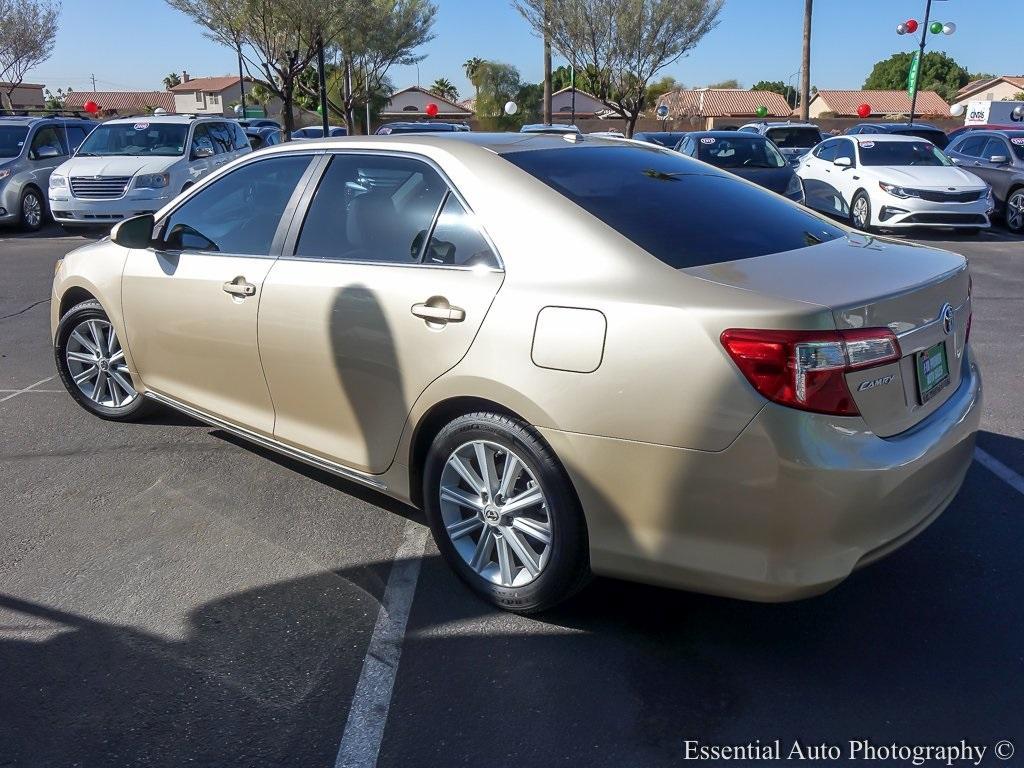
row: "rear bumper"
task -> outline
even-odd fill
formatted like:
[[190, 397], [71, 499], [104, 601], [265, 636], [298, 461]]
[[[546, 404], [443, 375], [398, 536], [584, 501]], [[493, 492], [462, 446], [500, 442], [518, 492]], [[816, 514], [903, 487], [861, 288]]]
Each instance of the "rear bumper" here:
[[970, 464], [980, 416], [981, 378], [975, 363], [969, 361], [957, 392], [938, 410], [908, 432], [885, 440], [869, 432], [859, 418], [834, 418], [767, 404], [728, 449], [716, 454], [542, 429], [543, 434], [564, 462], [583, 504], [589, 529], [592, 567], [598, 573], [749, 600], [774, 601], [797, 599], [822, 593], [844, 579], [856, 568], [882, 557], [916, 536], [945, 509], [957, 493]]

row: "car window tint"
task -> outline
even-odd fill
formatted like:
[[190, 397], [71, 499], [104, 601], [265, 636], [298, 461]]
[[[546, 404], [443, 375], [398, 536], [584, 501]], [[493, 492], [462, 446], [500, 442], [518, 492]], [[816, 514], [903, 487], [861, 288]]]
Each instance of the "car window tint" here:
[[584, 145], [556, 149], [512, 151], [503, 155], [506, 160], [534, 176], [669, 266], [682, 268], [730, 261], [801, 248], [843, 236], [846, 232], [829, 221], [767, 191], [681, 155], [638, 146], [588, 147]]
[[948, 138], [944, 132], [936, 129], [935, 130], [915, 128], [916, 129], [897, 129], [890, 132], [897, 135], [909, 136], [926, 139], [934, 144], [941, 149], [945, 148], [948, 144]]
[[994, 156], [1001, 156], [1009, 158], [1010, 154], [1005, 142], [1000, 139], [994, 137], [989, 139], [984, 148], [981, 156], [985, 159], [989, 159]]
[[71, 152], [76, 151], [85, 139], [87, 135], [86, 131], [83, 127], [75, 125], [67, 126], [67, 133]]
[[438, 173], [426, 163], [406, 157], [378, 155], [338, 154], [333, 156], [312, 200], [297, 243], [295, 255], [299, 257], [408, 264], [418, 261], [424, 240], [448, 189]]
[[214, 153], [218, 151], [213, 138], [210, 136], [208, 124], [199, 124], [194, 128], [192, 143], [192, 157], [195, 158], [197, 150], [208, 150]]
[[955, 151], [961, 154], [973, 157], [981, 157], [983, 149], [988, 139], [983, 136], [969, 136], [959, 143]]
[[838, 140], [837, 147], [834, 159], [842, 158], [846, 158], [850, 160], [852, 166], [856, 166], [855, 154], [854, 149], [853, 142], [848, 140]]
[[201, 250], [237, 255], [268, 256], [281, 217], [298, 182], [310, 161], [308, 155], [290, 155], [271, 158], [245, 165], [215, 181], [197, 193], [170, 215], [163, 228], [165, 247], [170, 250]]
[[57, 150], [58, 155], [67, 155], [66, 143], [63, 136], [63, 131], [60, 130], [58, 126], [50, 125], [46, 125], [37, 130], [30, 147], [30, 151], [34, 157], [42, 147], [52, 147]]
[[879, 141], [861, 140], [860, 145], [860, 163], [865, 166], [948, 166], [952, 163], [936, 146], [926, 141]]
[[729, 138], [709, 137], [702, 137], [697, 148], [697, 158], [718, 167], [729, 169], [744, 168], [780, 168], [785, 166], [786, 162], [775, 147], [763, 137], [737, 135]]
[[456, 266], [485, 266], [495, 268], [499, 266], [498, 261], [480, 230], [476, 216], [466, 210], [455, 196], [449, 193], [440, 213], [423, 257], [423, 263]]
[[833, 139], [824, 142], [817, 147], [813, 152], [814, 156], [826, 162], [831, 162], [835, 159], [841, 140]]
[[223, 122], [216, 122], [209, 125], [209, 132], [214, 142], [215, 147], [218, 154], [227, 153], [234, 151], [234, 136], [228, 124]]
[[821, 139], [820, 133], [817, 129], [808, 127], [787, 127], [783, 128], [771, 128], [765, 133], [779, 148], [811, 148], [820, 143]]

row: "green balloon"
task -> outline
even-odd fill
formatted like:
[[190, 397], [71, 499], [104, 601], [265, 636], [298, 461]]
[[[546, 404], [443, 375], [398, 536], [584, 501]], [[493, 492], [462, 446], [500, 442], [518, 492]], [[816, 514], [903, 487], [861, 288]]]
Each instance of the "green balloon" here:
[[768, 113], [768, 109], [764, 106], [759, 106], [756, 110], [756, 115], [761, 118], [766, 117]]
[[930, 24], [930, 32], [935, 35], [941, 34], [943, 31], [943, 23], [937, 21]]
[[323, 105], [318, 105], [316, 112], [321, 115], [323, 115]]

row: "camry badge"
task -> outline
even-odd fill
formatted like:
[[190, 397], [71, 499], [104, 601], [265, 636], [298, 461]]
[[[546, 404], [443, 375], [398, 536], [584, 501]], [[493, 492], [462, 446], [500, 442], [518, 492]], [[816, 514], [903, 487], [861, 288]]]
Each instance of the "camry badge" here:
[[864, 391], [889, 384], [894, 380], [895, 376], [893, 375], [883, 377], [864, 381], [858, 387], [858, 392]]
[[940, 318], [941, 318], [945, 335], [951, 335], [954, 329], [955, 318], [953, 309], [949, 303], [945, 304], [940, 313]]

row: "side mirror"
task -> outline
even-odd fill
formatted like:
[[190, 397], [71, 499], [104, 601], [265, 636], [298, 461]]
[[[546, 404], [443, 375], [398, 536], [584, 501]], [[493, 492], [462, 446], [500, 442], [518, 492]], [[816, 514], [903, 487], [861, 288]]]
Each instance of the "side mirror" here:
[[52, 145], [44, 145], [35, 150], [35, 159], [49, 159], [56, 158], [61, 156], [61, 151], [56, 147]]
[[152, 243], [155, 220], [153, 214], [145, 214], [123, 220], [114, 226], [111, 232], [111, 240], [120, 246], [132, 249], [144, 249], [150, 247]]
[[839, 157], [834, 159], [833, 164], [836, 166], [843, 168], [848, 168], [852, 167], [852, 162], [850, 158], [844, 157]]
[[1006, 155], [994, 155], [989, 158], [990, 163], [999, 165], [1006, 164], [1010, 161]]
[[193, 159], [198, 159], [210, 157], [215, 154], [214, 150], [210, 147], [206, 146], [198, 146], [193, 149], [192, 156]]

